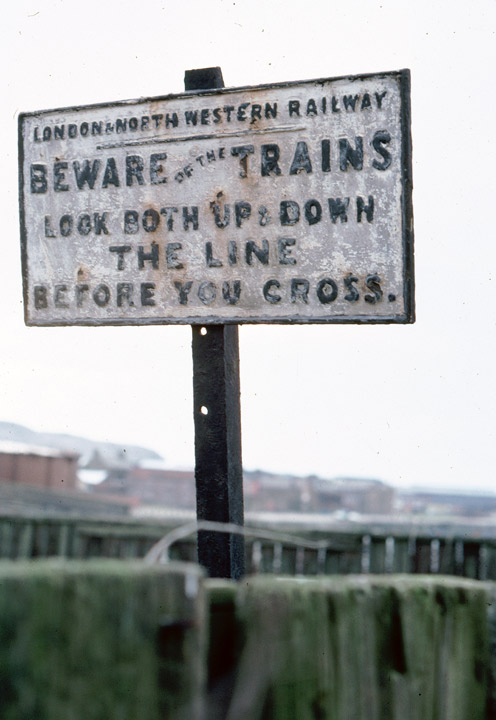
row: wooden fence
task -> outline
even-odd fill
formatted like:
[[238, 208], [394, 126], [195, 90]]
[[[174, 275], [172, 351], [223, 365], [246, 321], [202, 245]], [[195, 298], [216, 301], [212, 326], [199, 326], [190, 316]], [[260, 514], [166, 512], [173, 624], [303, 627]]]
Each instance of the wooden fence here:
[[172, 563], [167, 566], [133, 561], [38, 561], [0, 562], [0, 717], [4, 720], [262, 720], [494, 720], [496, 663], [496, 585], [459, 578], [415, 576], [344, 576], [333, 578], [286, 578], [261, 575], [238, 582], [207, 580], [197, 565]]
[[[248, 573], [272, 573], [298, 575], [369, 573], [446, 574], [482, 580], [496, 580], [496, 538], [488, 536], [477, 537], [451, 529], [436, 533], [418, 528], [373, 529], [368, 531], [363, 528], [342, 530], [329, 527], [329, 530], [292, 530], [292, 534], [301, 539], [300, 544], [253, 538], [246, 540], [246, 565]], [[157, 541], [177, 526], [178, 522], [156, 523], [123, 519], [93, 520], [68, 516], [42, 516], [0, 515], [0, 558], [11, 559], [58, 557], [81, 559], [101, 557], [126, 559], [143, 558]], [[196, 561], [196, 537], [191, 537], [174, 544], [171, 553], [172, 559]], [[318, 549], [305, 547], [306, 541], [319, 541], [327, 546]]]

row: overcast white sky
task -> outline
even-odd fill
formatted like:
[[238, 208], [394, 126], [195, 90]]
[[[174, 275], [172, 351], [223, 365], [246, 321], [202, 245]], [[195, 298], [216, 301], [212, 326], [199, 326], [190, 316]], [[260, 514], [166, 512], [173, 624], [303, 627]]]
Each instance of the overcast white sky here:
[[494, 232], [496, 119], [494, 86], [496, 10], [495, 0], [408, 1], [254, 0], [113, 1], [21, 0], [4, 7], [2, 42], [3, 87], [1, 192], [2, 246], [0, 297], [3, 346], [0, 356], [0, 418], [43, 430], [81, 434], [97, 439], [145, 445], [160, 452], [171, 466], [193, 466], [192, 375], [189, 327], [92, 328], [25, 328], [23, 324], [17, 181], [17, 116], [19, 112], [182, 92], [184, 69], [221, 65], [226, 86], [249, 85], [411, 68], [412, 78], [412, 115], [417, 323], [405, 326], [261, 326], [240, 328], [242, 391], [243, 453], [245, 467], [325, 476], [346, 475], [377, 477], [395, 484], [494, 488], [496, 457], [495, 365], [496, 361], [496, 241]]

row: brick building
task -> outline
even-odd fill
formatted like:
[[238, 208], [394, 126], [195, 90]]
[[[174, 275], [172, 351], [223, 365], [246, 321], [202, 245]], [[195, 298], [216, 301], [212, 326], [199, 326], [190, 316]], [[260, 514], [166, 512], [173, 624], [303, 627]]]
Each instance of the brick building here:
[[47, 489], [69, 489], [73, 490], [77, 488], [77, 468], [78, 454], [59, 451], [55, 449], [13, 442], [0, 442], [0, 480], [18, 484], [34, 486]]

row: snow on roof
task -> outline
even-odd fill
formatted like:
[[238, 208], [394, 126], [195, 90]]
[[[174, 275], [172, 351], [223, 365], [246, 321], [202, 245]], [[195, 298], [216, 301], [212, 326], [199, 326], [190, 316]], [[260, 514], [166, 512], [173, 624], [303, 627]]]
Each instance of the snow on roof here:
[[33, 445], [25, 443], [10, 441], [0, 441], [0, 454], [25, 455], [31, 455], [54, 458], [77, 458], [77, 453], [62, 451], [55, 448]]

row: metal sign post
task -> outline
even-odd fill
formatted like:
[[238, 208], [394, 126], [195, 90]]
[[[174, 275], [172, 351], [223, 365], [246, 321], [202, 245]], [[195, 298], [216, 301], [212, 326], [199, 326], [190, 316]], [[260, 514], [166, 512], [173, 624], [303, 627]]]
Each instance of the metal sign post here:
[[[242, 525], [244, 520], [243, 503], [243, 484], [241, 450], [240, 392], [238, 325], [214, 324], [205, 326], [192, 325], [193, 377], [195, 437], [195, 470], [197, 513], [197, 519]], [[200, 531], [198, 535], [198, 560], [208, 571], [210, 576], [239, 579], [244, 574], [244, 536]], [[185, 89], [189, 91], [224, 87], [220, 68], [208, 68], [185, 72]]]

